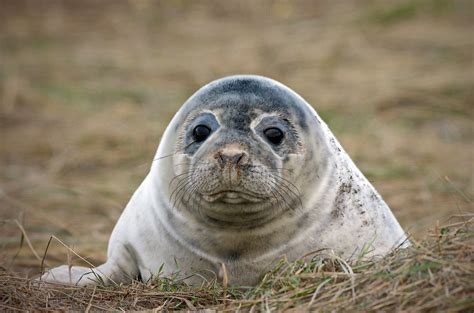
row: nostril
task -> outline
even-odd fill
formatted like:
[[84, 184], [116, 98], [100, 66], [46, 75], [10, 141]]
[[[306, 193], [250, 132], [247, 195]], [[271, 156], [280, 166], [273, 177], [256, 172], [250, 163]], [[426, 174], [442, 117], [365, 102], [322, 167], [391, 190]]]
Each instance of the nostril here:
[[244, 155], [245, 154], [241, 153], [235, 156], [237, 160], [236, 163], [236, 164], [240, 164], [239, 163], [242, 159]]
[[248, 157], [246, 153], [244, 152], [237, 154], [236, 157], [237, 158], [235, 164], [238, 165], [240, 164], [241, 165], [246, 163], [248, 159]]
[[248, 157], [246, 153], [244, 152], [235, 153], [231, 154], [221, 153], [223, 152], [217, 152], [214, 156], [220, 166], [223, 167], [228, 164], [228, 165], [232, 165], [236, 166], [244, 164], [248, 161]]
[[225, 157], [221, 152], [217, 152], [214, 156], [214, 157], [217, 161], [220, 166], [223, 166], [226, 162]]

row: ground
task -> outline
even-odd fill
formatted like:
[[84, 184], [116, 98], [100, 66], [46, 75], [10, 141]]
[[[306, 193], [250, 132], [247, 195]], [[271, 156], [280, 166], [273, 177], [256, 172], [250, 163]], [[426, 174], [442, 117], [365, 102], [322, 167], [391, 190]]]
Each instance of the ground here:
[[[53, 234], [95, 264], [105, 261], [108, 237], [124, 206], [147, 172], [164, 128], [181, 105], [196, 89], [208, 82], [227, 75], [245, 73], [265, 75], [280, 81], [302, 95], [323, 117], [354, 161], [382, 195], [404, 228], [416, 238], [422, 238], [438, 220], [442, 222], [452, 215], [471, 211], [474, 192], [473, 157], [474, 78], [473, 1], [431, 0], [401, 1], [289, 1], [197, 2], [175, 1], [144, 1], [86, 1], [76, 2], [0, 1], [0, 8], [0, 249], [0, 266], [30, 275], [37, 274], [49, 237]], [[54, 240], [44, 260], [51, 265], [67, 263], [67, 250]], [[26, 245], [17, 253], [23, 230], [37, 255]]]

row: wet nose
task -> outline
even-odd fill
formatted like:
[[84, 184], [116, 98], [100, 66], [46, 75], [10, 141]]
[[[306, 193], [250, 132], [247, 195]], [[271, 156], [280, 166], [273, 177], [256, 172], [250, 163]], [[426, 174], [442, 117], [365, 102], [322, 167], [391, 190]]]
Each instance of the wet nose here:
[[215, 158], [220, 166], [223, 168], [227, 165], [234, 166], [240, 166], [245, 164], [248, 163], [249, 158], [247, 153], [243, 151], [234, 151], [230, 152], [220, 151], [215, 154]]

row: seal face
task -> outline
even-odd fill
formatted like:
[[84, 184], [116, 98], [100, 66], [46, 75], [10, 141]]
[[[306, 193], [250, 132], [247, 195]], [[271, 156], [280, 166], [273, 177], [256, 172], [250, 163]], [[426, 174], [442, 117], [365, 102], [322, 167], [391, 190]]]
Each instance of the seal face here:
[[225, 263], [230, 284], [256, 284], [261, 275], [279, 258], [295, 259], [310, 251], [327, 248], [347, 257], [371, 244], [371, 255], [383, 255], [405, 240], [406, 236], [388, 207], [372, 186], [357, 168], [312, 107], [292, 90], [273, 80], [258, 76], [231, 76], [213, 82], [198, 90], [182, 107], [173, 119], [164, 134], [149, 174], [133, 196], [119, 220], [110, 238], [107, 263], [93, 269], [74, 267], [72, 272], [62, 266], [42, 275], [44, 280], [83, 284], [94, 283], [98, 274], [107, 283], [126, 282], [139, 275], [143, 280], [151, 279], [164, 264], [165, 274], [172, 274], [179, 270], [184, 276], [200, 273], [189, 280], [193, 283], [199, 283], [201, 277], [213, 278]]
[[[183, 126], [179, 131], [175, 155], [176, 177], [171, 194], [172, 208], [193, 211], [200, 221], [216, 227], [250, 228], [260, 225], [286, 211], [297, 209], [301, 200], [298, 188], [285, 177], [284, 171], [293, 172], [293, 168], [285, 168], [285, 164], [292, 157], [303, 156], [303, 143], [300, 137], [300, 122], [296, 118], [299, 108], [288, 104], [286, 98], [274, 96], [270, 104], [265, 97], [266, 90], [262, 90], [260, 85], [250, 80], [242, 80], [232, 88], [224, 85], [225, 91], [216, 90], [211, 94], [198, 95], [186, 111]], [[247, 92], [241, 93], [244, 88]]]

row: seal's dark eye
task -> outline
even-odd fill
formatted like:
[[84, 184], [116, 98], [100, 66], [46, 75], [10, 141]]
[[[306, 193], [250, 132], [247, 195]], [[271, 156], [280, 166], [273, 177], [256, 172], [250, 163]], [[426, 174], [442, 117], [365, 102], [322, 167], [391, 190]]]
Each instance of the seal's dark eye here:
[[280, 129], [276, 128], [269, 128], [264, 131], [264, 134], [269, 141], [273, 144], [275, 145], [279, 145], [282, 141], [284, 137], [284, 135], [282, 131]]
[[199, 125], [194, 128], [193, 133], [194, 138], [197, 142], [201, 142], [207, 139], [209, 136], [211, 132], [210, 128], [204, 125]]

